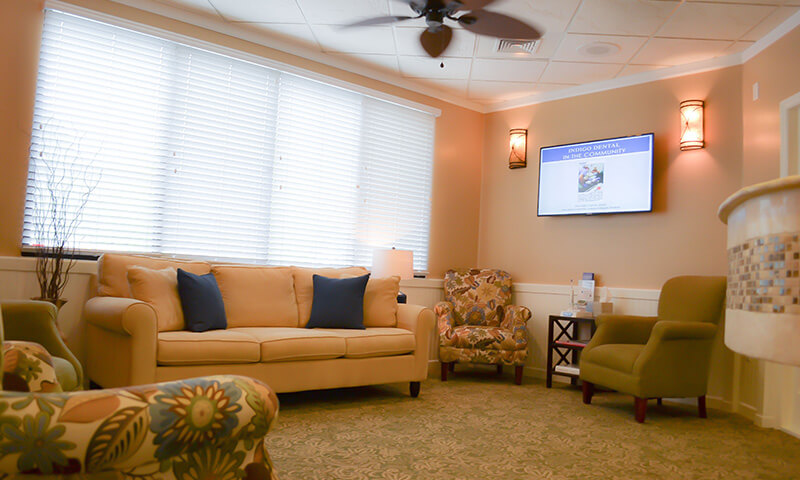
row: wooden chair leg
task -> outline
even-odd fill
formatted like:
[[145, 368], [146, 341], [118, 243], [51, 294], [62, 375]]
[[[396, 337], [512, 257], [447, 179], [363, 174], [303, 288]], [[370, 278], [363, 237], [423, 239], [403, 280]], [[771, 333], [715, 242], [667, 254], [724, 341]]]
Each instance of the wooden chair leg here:
[[594, 394], [594, 384], [586, 381], [582, 381], [582, 391], [583, 403], [587, 405], [591, 403], [592, 398]]
[[698, 397], [698, 409], [699, 417], [702, 418], [707, 418], [706, 401], [706, 396], [704, 395]]
[[420, 392], [420, 382], [416, 381], [412, 381], [411, 383], [410, 381], [410, 396], [414, 398], [418, 397]]
[[496, 367], [498, 376], [499, 375], [502, 375], [503, 371], [503, 366], [502, 364], [498, 364]]
[[522, 381], [523, 373], [523, 368], [525, 368], [521, 365], [517, 365], [516, 367], [515, 365], [515, 384], [517, 385], [521, 385]]
[[441, 381], [447, 381], [447, 377], [448, 369], [449, 368], [448, 363], [444, 362], [441, 362]]
[[635, 399], [635, 418], [637, 422], [642, 423], [645, 421], [647, 406], [647, 399], [645, 398], [634, 397]]

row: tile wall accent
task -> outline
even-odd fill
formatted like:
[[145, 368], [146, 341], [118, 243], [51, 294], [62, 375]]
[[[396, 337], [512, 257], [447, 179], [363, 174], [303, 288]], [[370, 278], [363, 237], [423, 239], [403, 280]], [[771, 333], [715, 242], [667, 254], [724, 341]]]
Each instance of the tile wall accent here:
[[800, 314], [800, 232], [793, 232], [754, 238], [728, 249], [729, 269], [727, 293], [727, 309], [767, 313], [781, 313]]

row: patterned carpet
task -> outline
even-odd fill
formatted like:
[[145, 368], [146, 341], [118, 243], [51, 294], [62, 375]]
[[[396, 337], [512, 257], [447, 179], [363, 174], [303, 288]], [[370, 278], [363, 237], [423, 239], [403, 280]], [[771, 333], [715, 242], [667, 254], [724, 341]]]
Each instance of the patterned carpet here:
[[401, 480], [424, 479], [576, 479], [580, 478], [673, 479], [800, 479], [800, 440], [778, 431], [758, 428], [742, 417], [710, 409], [707, 421], [697, 417], [695, 408], [675, 404], [658, 407], [651, 401], [646, 424], [634, 422], [632, 398], [612, 393], [597, 393], [591, 406], [583, 406], [579, 389], [560, 385], [548, 390], [541, 381], [525, 379], [523, 386], [514, 386], [508, 374], [501, 379], [487, 370], [458, 370], [446, 384], [432, 379], [423, 383], [419, 399], [409, 398], [406, 384], [280, 395], [280, 417], [266, 441], [281, 480], [346, 479], [378, 479]]

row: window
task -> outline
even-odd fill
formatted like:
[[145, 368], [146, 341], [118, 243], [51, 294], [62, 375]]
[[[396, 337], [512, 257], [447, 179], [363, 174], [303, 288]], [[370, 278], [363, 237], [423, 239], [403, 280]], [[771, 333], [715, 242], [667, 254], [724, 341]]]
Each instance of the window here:
[[318, 266], [370, 265], [373, 249], [392, 246], [413, 250], [415, 270], [427, 269], [434, 121], [432, 114], [246, 61], [50, 9], [45, 17], [34, 118], [23, 240], [23, 246], [58, 242], [48, 221], [55, 210], [67, 222], [79, 215], [72, 239], [78, 251], [124, 251], [207, 258], [211, 260]]

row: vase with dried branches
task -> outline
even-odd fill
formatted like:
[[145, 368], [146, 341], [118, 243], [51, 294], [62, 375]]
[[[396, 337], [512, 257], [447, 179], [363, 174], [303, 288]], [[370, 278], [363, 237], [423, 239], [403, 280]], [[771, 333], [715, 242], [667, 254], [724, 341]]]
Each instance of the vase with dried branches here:
[[[82, 153], [80, 136], [63, 134], [65, 129], [49, 124], [38, 124], [39, 133], [31, 148], [29, 188], [32, 188], [33, 207], [27, 235], [33, 240], [34, 254], [36, 258], [36, 274], [41, 296], [33, 299], [48, 301], [60, 309], [66, 301], [62, 296], [72, 270], [76, 264], [75, 253], [75, 237], [85, 209], [90, 197], [100, 180], [99, 174], [93, 167], [93, 157]], [[68, 142], [62, 138], [72, 138]]]

